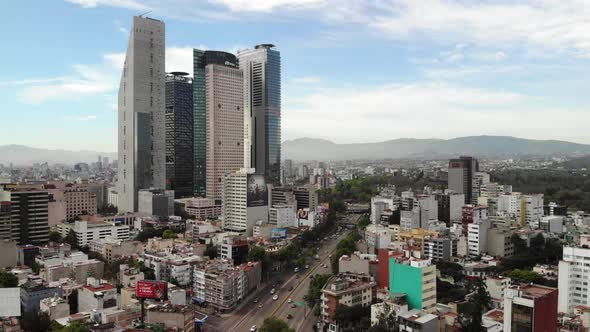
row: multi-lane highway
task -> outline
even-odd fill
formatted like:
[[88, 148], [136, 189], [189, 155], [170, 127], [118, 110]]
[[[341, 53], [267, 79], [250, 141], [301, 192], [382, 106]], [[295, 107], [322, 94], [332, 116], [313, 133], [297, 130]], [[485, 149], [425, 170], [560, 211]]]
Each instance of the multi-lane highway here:
[[[220, 332], [236, 332], [249, 331], [253, 325], [260, 327], [266, 317], [274, 316], [287, 322], [289, 326], [299, 332], [305, 332], [312, 331], [312, 327], [317, 319], [303, 303], [303, 297], [307, 293], [311, 275], [331, 273], [329, 256], [334, 251], [339, 240], [343, 238], [349, 231], [345, 231], [336, 236], [331, 236], [321, 242], [318, 253], [319, 259], [311, 261], [308, 269], [301, 268], [300, 272], [289, 271], [281, 277], [282, 281], [279, 285], [266, 285], [234, 312], [219, 317], [215, 316], [211, 318], [206, 327], [207, 331]], [[278, 295], [278, 300], [272, 300], [271, 288], [275, 288], [275, 294]], [[293, 300], [294, 306], [288, 302], [289, 298]], [[291, 318], [286, 317], [291, 314]]]

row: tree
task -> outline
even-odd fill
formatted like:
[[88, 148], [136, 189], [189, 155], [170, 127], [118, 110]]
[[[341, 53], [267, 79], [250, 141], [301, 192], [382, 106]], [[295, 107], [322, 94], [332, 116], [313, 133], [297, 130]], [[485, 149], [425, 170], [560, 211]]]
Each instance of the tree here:
[[206, 248], [203, 254], [211, 259], [215, 259], [218, 255], [218, 251], [216, 247], [211, 243], [209, 243]]
[[68, 325], [68, 326], [57, 329], [55, 330], [53, 329], [50, 331], [55, 332], [90, 332], [91, 330], [86, 326], [79, 322], [73, 322]]
[[370, 321], [367, 321], [366, 318], [370, 317], [371, 310], [370, 306], [366, 306], [358, 305], [354, 306], [338, 305], [336, 308], [334, 317], [338, 325], [344, 327], [351, 328], [355, 330], [359, 329], [364, 331], [370, 327]]
[[382, 313], [378, 316], [378, 322], [376, 325], [372, 326], [368, 329], [368, 332], [382, 332], [399, 331], [399, 325], [397, 319], [396, 313], [390, 305], [386, 303], [383, 303], [383, 309]]
[[49, 241], [52, 242], [61, 242], [62, 240], [61, 234], [59, 232], [51, 230], [49, 233]]
[[316, 303], [318, 303], [321, 295], [321, 291], [331, 276], [328, 274], [318, 274], [310, 281], [308, 291], [304, 298], [307, 303], [309, 307], [313, 308]]
[[265, 249], [259, 246], [255, 246], [250, 249], [248, 253], [247, 260], [252, 262], [257, 261], [262, 261], [266, 253]]
[[78, 248], [78, 244], [76, 235], [72, 228], [70, 229], [67, 235], [64, 239], [63, 241], [66, 243], [70, 244], [70, 245], [73, 249], [77, 249]]
[[527, 246], [526, 241], [521, 238], [518, 234], [514, 234], [511, 236], [511, 240], [514, 246], [514, 250], [516, 255], [525, 255], [527, 252]]
[[177, 235], [172, 230], [168, 229], [163, 232], [162, 237], [165, 239], [173, 239], [177, 238]]
[[9, 272], [4, 271], [0, 271], [0, 288], [7, 288], [18, 287], [18, 278], [13, 274]]
[[357, 224], [357, 227], [362, 230], [363, 230], [371, 223], [368, 215], [363, 215], [359, 220]]
[[262, 325], [259, 330], [259, 332], [295, 332], [295, 330], [290, 328], [289, 327], [287, 323], [282, 320], [279, 319], [274, 317], [269, 317], [264, 319], [264, 321]]
[[491, 308], [491, 298], [487, 290], [486, 284], [482, 281], [484, 280], [479, 278], [468, 283], [468, 289], [473, 293], [468, 304], [464, 307], [464, 311], [461, 315], [460, 319], [462, 327], [462, 331], [474, 332], [478, 332], [482, 331], [482, 314], [490, 308]]

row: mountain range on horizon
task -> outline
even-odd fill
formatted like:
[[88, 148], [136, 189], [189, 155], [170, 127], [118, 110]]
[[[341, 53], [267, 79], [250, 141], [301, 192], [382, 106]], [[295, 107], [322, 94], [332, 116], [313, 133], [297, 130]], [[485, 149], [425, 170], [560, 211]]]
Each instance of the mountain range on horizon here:
[[[324, 139], [310, 138], [300, 138], [286, 141], [282, 143], [282, 159], [305, 160], [357, 160], [402, 159], [406, 158], [429, 159], [449, 158], [461, 155], [471, 155], [479, 157], [553, 156], [558, 155], [575, 156], [590, 155], [590, 145], [556, 140], [537, 140], [518, 138], [510, 136], [490, 136], [485, 135], [461, 137], [450, 139], [426, 139], [404, 138], [372, 143], [361, 143], [339, 144]], [[46, 162], [50, 164], [74, 164], [80, 162], [94, 162], [98, 160], [98, 156], [108, 157], [111, 161], [117, 159], [117, 152], [77, 151], [72, 151], [60, 149], [45, 149], [13, 144], [11, 145], [0, 145], [0, 163], [7, 165], [12, 162], [15, 166], [29, 165]]]

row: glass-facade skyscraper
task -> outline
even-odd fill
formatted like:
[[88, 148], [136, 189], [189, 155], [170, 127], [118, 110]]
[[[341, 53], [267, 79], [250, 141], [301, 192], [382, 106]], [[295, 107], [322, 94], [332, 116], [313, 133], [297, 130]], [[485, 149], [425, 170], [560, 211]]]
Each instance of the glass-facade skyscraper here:
[[194, 195], [197, 196], [205, 197], [207, 192], [206, 186], [207, 176], [206, 172], [207, 162], [207, 138], [206, 134], [207, 130], [207, 114], [206, 73], [206, 66], [213, 64], [232, 67], [237, 67], [237, 59], [235, 55], [227, 52], [219, 51], [208, 51], [193, 49], [193, 68], [194, 72], [193, 87], [194, 110], [193, 117], [193, 127], [194, 143], [193, 147], [194, 163], [194, 174], [193, 178], [194, 184]]
[[267, 184], [280, 185], [281, 153], [281, 65], [280, 52], [274, 49], [274, 44], [261, 44], [252, 49], [238, 51], [239, 66], [243, 70], [244, 86], [244, 166], [248, 168], [255, 168], [257, 174], [264, 174]]
[[177, 72], [172, 72], [166, 76], [166, 107], [165, 111], [166, 153], [166, 189], [174, 190], [175, 198], [193, 197], [193, 164], [194, 160], [193, 153], [193, 89], [192, 78], [186, 77], [189, 73]]
[[138, 191], [141, 189], [165, 187], [165, 112], [165, 24], [161, 21], [145, 17], [134, 16], [119, 89], [118, 100], [118, 208], [118, 212], [136, 212], [138, 208]]

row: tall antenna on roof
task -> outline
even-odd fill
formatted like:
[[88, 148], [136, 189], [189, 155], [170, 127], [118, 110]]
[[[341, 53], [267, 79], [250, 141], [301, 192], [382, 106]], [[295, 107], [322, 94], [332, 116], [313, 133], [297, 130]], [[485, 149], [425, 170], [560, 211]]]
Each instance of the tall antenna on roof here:
[[152, 10], [150, 10], [144, 13], [139, 15], [139, 17], [143, 17], [143, 16], [148, 14], [152, 12]]

